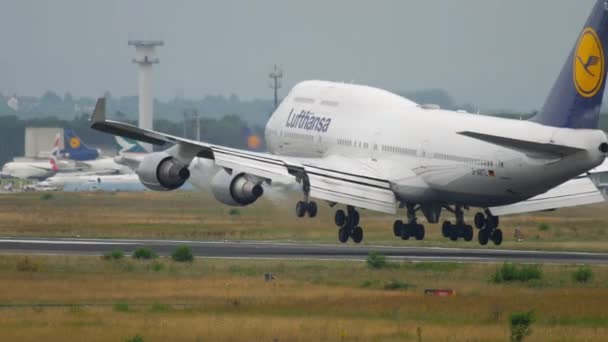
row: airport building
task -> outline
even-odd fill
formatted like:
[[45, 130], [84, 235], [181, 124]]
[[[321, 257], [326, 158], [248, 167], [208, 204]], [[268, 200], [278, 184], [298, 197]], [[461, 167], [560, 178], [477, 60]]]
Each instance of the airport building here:
[[25, 136], [25, 158], [43, 158], [48, 157], [53, 147], [57, 134], [61, 136], [59, 143], [59, 148], [64, 149], [63, 138], [63, 128], [57, 127], [26, 127]]

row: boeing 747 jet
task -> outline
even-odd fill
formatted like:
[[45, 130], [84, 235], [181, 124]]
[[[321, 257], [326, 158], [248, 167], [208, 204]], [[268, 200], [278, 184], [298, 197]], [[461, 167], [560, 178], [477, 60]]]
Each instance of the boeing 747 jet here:
[[105, 119], [105, 99], [100, 99], [92, 116], [92, 128], [105, 132], [168, 148], [145, 156], [136, 171], [142, 183], [150, 189], [162, 191], [178, 189], [187, 181], [209, 183], [195, 169], [202, 159], [211, 162], [217, 169], [211, 180], [211, 189], [217, 200], [227, 205], [244, 206], [252, 204], [264, 194], [263, 184], [296, 182], [303, 195], [295, 207], [297, 217], [316, 217], [319, 200], [334, 208], [339, 241], [360, 243], [364, 238], [359, 208], [397, 215], [401, 209], [405, 212], [404, 219], [395, 221], [390, 230], [399, 238], [423, 240], [426, 228], [416, 220], [419, 213], [435, 224], [446, 214], [454, 217], [443, 222], [443, 234], [452, 239], [473, 240], [474, 227], [465, 221], [465, 210], [481, 208], [474, 218], [479, 243], [484, 245], [491, 241], [499, 246], [503, 238], [499, 219], [490, 208], [509, 206], [546, 192], [602, 164], [608, 151], [607, 136], [598, 128], [599, 114], [606, 82], [606, 54], [604, 49], [608, 42], [608, 0], [598, 0], [594, 7], [541, 111], [527, 122], [449, 111], [419, 104], [387, 91], [366, 86], [322, 81], [303, 81], [290, 91], [267, 123], [265, 134], [268, 153], [256, 153], [173, 136]]

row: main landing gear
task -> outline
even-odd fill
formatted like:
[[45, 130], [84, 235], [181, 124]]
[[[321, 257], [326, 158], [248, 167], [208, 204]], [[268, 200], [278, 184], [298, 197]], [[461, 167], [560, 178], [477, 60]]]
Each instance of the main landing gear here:
[[311, 218], [315, 218], [318, 212], [318, 207], [316, 202], [309, 200], [310, 185], [305, 180], [303, 187], [303, 191], [305, 200], [297, 202], [296, 206], [295, 211], [297, 217], [301, 218], [307, 215]]
[[[481, 213], [477, 213], [474, 218], [475, 227], [479, 229], [478, 238], [478, 242], [482, 245], [487, 245], [490, 240], [496, 245], [500, 245], [503, 240], [502, 230], [498, 229], [499, 221], [498, 217], [494, 216], [488, 211], [486, 209], [486, 214]], [[442, 229], [443, 236], [453, 241], [457, 241], [460, 237], [467, 241], [471, 241], [473, 238], [473, 228], [465, 223], [463, 211], [461, 206], [456, 206], [454, 210], [452, 210], [456, 217], [456, 225], [446, 220], [443, 224]]]
[[475, 225], [479, 230], [478, 236], [478, 240], [481, 245], [486, 245], [490, 240], [496, 245], [501, 245], [503, 239], [503, 235], [502, 230], [498, 229], [499, 223], [499, 219], [497, 216], [493, 216], [487, 209], [485, 215], [480, 212], [476, 214], [474, 219]]
[[412, 205], [409, 204], [405, 206], [407, 209], [408, 223], [405, 223], [401, 220], [396, 220], [393, 225], [393, 232], [396, 237], [400, 237], [404, 240], [408, 240], [413, 237], [417, 240], [423, 240], [425, 236], [425, 227], [421, 224], [417, 223], [416, 212], [417, 209]]
[[338, 233], [338, 240], [342, 243], [346, 243], [350, 237], [357, 244], [361, 243], [363, 239], [363, 230], [359, 225], [360, 217], [359, 213], [355, 208], [351, 206], [347, 206], [346, 212], [343, 210], [337, 210], [334, 217], [335, 223], [339, 228]]
[[456, 217], [456, 222], [457, 223], [453, 224], [449, 221], [444, 221], [442, 228], [442, 235], [447, 238], [453, 241], [457, 241], [459, 238], [463, 238], [466, 241], [471, 241], [473, 238], [473, 228], [471, 225], [467, 225], [464, 219], [464, 215], [463, 210], [461, 206], [456, 206], [454, 210], [452, 210]]
[[295, 208], [296, 214], [297, 217], [301, 218], [307, 215], [311, 218], [317, 217], [316, 216], [318, 212], [318, 207], [316, 203], [317, 202], [312, 201], [308, 202], [309, 201], [298, 201]]

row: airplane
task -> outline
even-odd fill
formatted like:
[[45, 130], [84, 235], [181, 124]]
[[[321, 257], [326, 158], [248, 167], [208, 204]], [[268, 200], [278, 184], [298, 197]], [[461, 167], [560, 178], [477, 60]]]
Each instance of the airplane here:
[[363, 235], [358, 208], [393, 214], [405, 208], [406, 220], [395, 220], [392, 229], [394, 234], [403, 239], [424, 240], [426, 228], [416, 220], [420, 211], [430, 223], [438, 223], [443, 212], [452, 213], [456, 219], [443, 221], [442, 231], [452, 239], [473, 240], [473, 227], [465, 222], [464, 210], [482, 208], [473, 217], [479, 243], [501, 245], [503, 238], [499, 218], [490, 208], [513, 205], [545, 193], [602, 164], [608, 151], [607, 136], [597, 127], [606, 80], [606, 57], [604, 49], [608, 42], [608, 1], [598, 0], [593, 9], [541, 111], [529, 120], [514, 120], [442, 110], [436, 106], [421, 105], [385, 90], [366, 86], [325, 81], [305, 81], [295, 85], [270, 118], [264, 130], [268, 153], [251, 152], [178, 137], [105, 119], [105, 98], [99, 98], [91, 118], [91, 127], [100, 131], [168, 148], [145, 155], [136, 171], [141, 182], [151, 190], [166, 191], [178, 189], [188, 180], [194, 184], [199, 181], [190, 168], [201, 160], [211, 161], [219, 170], [212, 177], [210, 187], [217, 200], [227, 205], [242, 206], [251, 205], [264, 194], [262, 184], [298, 182], [303, 198], [296, 205], [296, 217], [315, 217], [319, 208], [314, 200], [326, 201], [331, 208], [343, 204], [347, 210], [337, 209], [334, 217], [340, 242], [362, 243]]
[[39, 186], [46, 186], [51, 187], [65, 191], [143, 191], [146, 189], [139, 180], [136, 174], [105, 175], [87, 174], [58, 174], [36, 184]]
[[[64, 134], [66, 147], [62, 152], [62, 157], [74, 160], [76, 165], [82, 170], [81, 176], [85, 177], [93, 174], [98, 176], [107, 175], [129, 174], [133, 173], [134, 166], [133, 161], [140, 161], [143, 157], [145, 150], [138, 142], [120, 137], [116, 137], [116, 142], [121, 148], [115, 157], [100, 157], [101, 154], [99, 150], [88, 148], [81, 138], [71, 129], [65, 129]], [[72, 178], [77, 175], [70, 175]]]
[[70, 164], [63, 161], [59, 160], [61, 135], [57, 134], [54, 141], [52, 152], [47, 160], [19, 160], [17, 159], [7, 163], [3, 166], [0, 174], [2, 178], [36, 179], [41, 180], [45, 179], [53, 175], [62, 170], [74, 170]]

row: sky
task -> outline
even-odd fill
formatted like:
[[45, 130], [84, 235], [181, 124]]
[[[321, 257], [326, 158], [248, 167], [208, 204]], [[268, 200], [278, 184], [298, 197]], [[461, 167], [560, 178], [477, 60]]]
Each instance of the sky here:
[[195, 99], [210, 95], [235, 93], [243, 99], [272, 98], [268, 74], [275, 63], [284, 69], [282, 95], [301, 80], [316, 79], [359, 83], [401, 92], [438, 88], [447, 90], [458, 103], [470, 103], [483, 109], [528, 111], [540, 108], [575, 42], [595, 0], [378, 0], [374, 1], [352, 0], [259, 0], [255, 1], [219, 0], [215, 1], [199, 0], [0, 0], [0, 31], [4, 40], [0, 55], [0, 90], [3, 94], [40, 95], [47, 90], [79, 96], [101, 96], [106, 90], [116, 96], [137, 95], [137, 67], [131, 63], [135, 50], [126, 44], [129, 39], [163, 39], [166, 45], [157, 49], [160, 62], [154, 69], [154, 95], [165, 100], [180, 95]]

